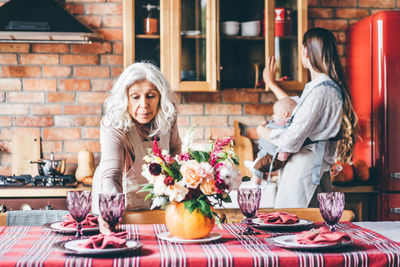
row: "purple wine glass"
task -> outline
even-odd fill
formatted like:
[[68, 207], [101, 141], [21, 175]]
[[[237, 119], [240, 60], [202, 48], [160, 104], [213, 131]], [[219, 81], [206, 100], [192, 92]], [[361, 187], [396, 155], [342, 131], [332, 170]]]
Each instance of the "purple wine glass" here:
[[83, 236], [82, 231], [82, 222], [87, 216], [91, 208], [92, 202], [91, 195], [91, 191], [68, 191], [66, 201], [67, 207], [71, 215], [76, 222], [77, 224], [76, 228], [77, 232], [75, 236], [76, 238], [80, 238]]
[[317, 196], [319, 202], [319, 206], [321, 214], [326, 223], [330, 228], [332, 232], [336, 231], [336, 224], [340, 219], [342, 215], [344, 208], [345, 202], [345, 198], [344, 193], [340, 192], [330, 192], [326, 193], [318, 193]]
[[116, 232], [116, 226], [120, 221], [125, 210], [125, 194], [121, 193], [110, 194], [106, 194], [102, 193], [104, 194], [99, 194], [99, 205], [100, 213], [102, 217], [109, 225], [112, 232]]
[[254, 234], [258, 233], [251, 228], [252, 220], [252, 218], [255, 214], [259, 207], [261, 198], [261, 188], [239, 188], [238, 191], [238, 196], [237, 198], [239, 206], [242, 212], [246, 217], [245, 222], [247, 226], [246, 230], [239, 234], [245, 235]]

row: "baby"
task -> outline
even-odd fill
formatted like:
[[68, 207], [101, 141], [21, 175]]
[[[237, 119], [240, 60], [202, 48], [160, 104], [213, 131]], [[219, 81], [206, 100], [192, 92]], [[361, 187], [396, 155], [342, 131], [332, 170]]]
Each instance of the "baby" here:
[[[278, 170], [284, 166], [288, 157], [289, 157], [290, 153], [284, 152], [277, 152], [278, 148], [273, 144], [265, 140], [260, 138], [259, 141], [259, 151], [256, 158], [253, 162], [249, 161], [245, 161], [245, 166], [251, 171], [253, 175], [252, 180], [254, 184], [260, 185], [265, 173]], [[273, 106], [273, 111], [272, 120], [267, 123], [265, 127], [273, 129], [284, 129], [290, 125], [291, 121], [292, 112], [296, 105], [296, 102], [292, 98], [288, 97], [277, 101]]]

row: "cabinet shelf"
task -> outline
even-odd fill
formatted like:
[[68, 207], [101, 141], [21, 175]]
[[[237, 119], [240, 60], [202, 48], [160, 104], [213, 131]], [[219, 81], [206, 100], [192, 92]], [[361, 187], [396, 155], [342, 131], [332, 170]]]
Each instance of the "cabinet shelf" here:
[[207, 37], [204, 35], [182, 35], [181, 34], [182, 38], [187, 39], [204, 39]]
[[160, 35], [148, 34], [137, 34], [136, 37], [138, 39], [160, 39]]
[[245, 40], [260, 41], [264, 41], [265, 39], [265, 37], [261, 36], [256, 36], [252, 37], [246, 36], [222, 36], [221, 40]]

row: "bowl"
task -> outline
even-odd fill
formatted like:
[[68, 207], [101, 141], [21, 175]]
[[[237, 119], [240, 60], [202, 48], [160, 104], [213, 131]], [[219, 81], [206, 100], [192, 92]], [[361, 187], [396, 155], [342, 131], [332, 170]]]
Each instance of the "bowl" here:
[[242, 36], [246, 36], [250, 37], [259, 36], [260, 34], [260, 21], [258, 20], [254, 21], [241, 22], [242, 32]]
[[239, 31], [239, 27], [240, 23], [237, 21], [226, 21], [221, 23], [222, 27], [222, 34], [230, 36], [233, 36], [238, 35]]

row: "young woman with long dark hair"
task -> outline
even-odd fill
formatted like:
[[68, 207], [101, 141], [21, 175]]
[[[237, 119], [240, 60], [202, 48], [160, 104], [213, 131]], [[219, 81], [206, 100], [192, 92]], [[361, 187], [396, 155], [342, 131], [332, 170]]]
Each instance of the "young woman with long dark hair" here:
[[[307, 207], [318, 192], [331, 191], [330, 169], [335, 159], [345, 162], [350, 161], [356, 139], [358, 122], [352, 106], [342, 67], [337, 50], [335, 37], [330, 31], [322, 28], [311, 28], [304, 34], [302, 52], [302, 64], [310, 73], [311, 81], [306, 84], [293, 114], [290, 126], [283, 131], [277, 131], [266, 128], [261, 125], [257, 127], [257, 131], [260, 136], [276, 145], [281, 152], [294, 153], [279, 173], [278, 189], [275, 201], [275, 208], [296, 207]], [[268, 61], [263, 76], [266, 86], [280, 99], [290, 96], [278, 86], [275, 80], [275, 60], [272, 56]]]

